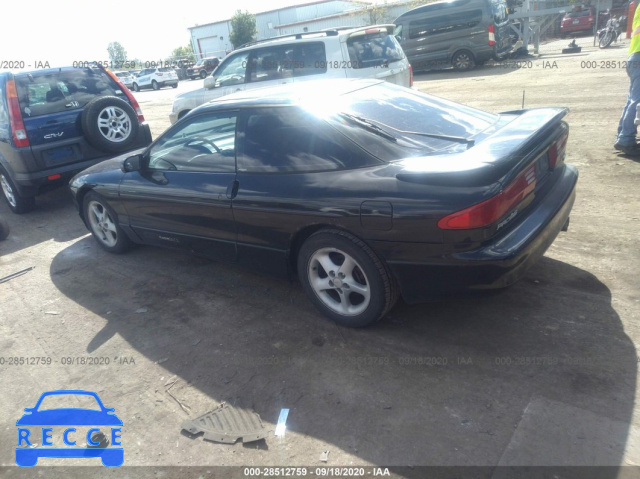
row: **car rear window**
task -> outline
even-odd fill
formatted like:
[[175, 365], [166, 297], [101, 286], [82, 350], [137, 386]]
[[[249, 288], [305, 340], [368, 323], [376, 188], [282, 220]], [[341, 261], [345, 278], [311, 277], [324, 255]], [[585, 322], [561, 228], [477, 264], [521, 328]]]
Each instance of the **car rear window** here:
[[173, 72], [175, 71], [174, 68], [166, 67], [162, 68], [159, 68], [158, 71], [161, 72]]
[[16, 76], [16, 83], [19, 101], [23, 115], [27, 117], [32, 117], [84, 108], [87, 103], [99, 96], [123, 96], [123, 92], [111, 78], [104, 71], [88, 68], [86, 69], [60, 70], [52, 72], [21, 74]]
[[456, 148], [466, 149], [466, 145], [446, 140], [399, 132], [397, 130], [449, 136], [468, 139], [488, 128], [498, 120], [498, 116], [446, 100], [416, 92], [385, 83], [376, 85], [374, 96], [368, 88], [360, 89], [340, 97], [341, 103], [335, 107], [340, 111], [371, 121], [376, 125], [397, 138], [395, 142], [345, 120], [340, 114], [331, 116], [329, 121], [337, 125], [339, 130], [376, 157], [384, 161], [390, 161], [432, 153], [438, 150]]
[[355, 69], [364, 68], [379, 67], [389, 63], [399, 61], [405, 58], [404, 52], [395, 37], [386, 33], [375, 33], [352, 36], [347, 41], [347, 45], [351, 64], [350, 67]]

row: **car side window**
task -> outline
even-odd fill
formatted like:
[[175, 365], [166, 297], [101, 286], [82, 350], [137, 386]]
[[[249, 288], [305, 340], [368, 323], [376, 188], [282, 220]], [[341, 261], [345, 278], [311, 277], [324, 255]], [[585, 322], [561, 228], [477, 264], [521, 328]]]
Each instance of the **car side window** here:
[[323, 121], [298, 107], [282, 107], [257, 109], [248, 113], [244, 130], [244, 145], [242, 155], [238, 157], [238, 172], [267, 173], [305, 172], [312, 171], [328, 171], [353, 167], [354, 157], [350, 149], [346, 147], [337, 133]]
[[216, 72], [216, 87], [221, 87], [241, 84], [245, 83], [245, 78], [249, 53], [250, 52], [245, 52], [236, 55], [235, 57], [230, 57]]
[[237, 112], [226, 112], [204, 113], [193, 117], [183, 123], [160, 138], [150, 149], [149, 156], [148, 168], [154, 170], [167, 170], [207, 172], [222, 173], [235, 172], [236, 134]]
[[[249, 82], [255, 82], [268, 81], [289, 78], [293, 76], [291, 59], [292, 53], [291, 49], [284, 46], [276, 46], [252, 50], [249, 62]], [[286, 54], [289, 49], [289, 55]]]
[[293, 57], [292, 64], [294, 77], [301, 77], [311, 75], [327, 73], [327, 62], [325, 46], [324, 42], [307, 42], [295, 45], [293, 52]]
[[479, 24], [482, 19], [482, 9], [476, 9], [453, 14], [442, 14], [424, 18], [411, 22], [409, 28], [409, 38], [413, 39], [435, 34], [444, 33], [464, 29], [471, 28]]

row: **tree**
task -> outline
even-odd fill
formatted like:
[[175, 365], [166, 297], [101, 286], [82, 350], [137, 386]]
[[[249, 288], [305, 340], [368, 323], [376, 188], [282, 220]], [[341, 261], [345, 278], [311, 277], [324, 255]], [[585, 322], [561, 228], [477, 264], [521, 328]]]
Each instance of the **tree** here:
[[195, 62], [195, 56], [191, 42], [187, 45], [182, 47], [178, 47], [173, 50], [171, 56], [170, 60], [186, 59], [191, 62]]
[[111, 62], [115, 64], [120, 64], [124, 63], [127, 59], [127, 55], [126, 51], [122, 45], [118, 42], [112, 42], [108, 45], [107, 49]]
[[254, 40], [257, 33], [256, 22], [255, 16], [251, 14], [248, 11], [242, 12], [238, 9], [230, 21], [231, 27], [230, 40], [235, 49], [236, 48], [246, 43]]
[[368, 13], [369, 17], [369, 24], [372, 25], [387, 23], [392, 20], [389, 16], [388, 6], [386, 4], [376, 4], [364, 7], [364, 10]]

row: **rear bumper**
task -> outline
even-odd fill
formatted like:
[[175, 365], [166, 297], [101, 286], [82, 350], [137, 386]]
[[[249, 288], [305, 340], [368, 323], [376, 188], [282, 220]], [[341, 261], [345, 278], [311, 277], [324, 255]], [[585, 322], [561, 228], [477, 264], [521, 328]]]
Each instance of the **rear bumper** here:
[[561, 25], [560, 29], [562, 33], [568, 33], [586, 31], [593, 31], [593, 25], [587, 24], [583, 24], [573, 25], [572, 24], [565, 26]]
[[[568, 220], [575, 198], [575, 189], [578, 176], [577, 169], [568, 165], [557, 173], [562, 175], [547, 196], [516, 226], [504, 236], [475, 250], [458, 253], [442, 254], [415, 260], [396, 260], [387, 256], [387, 261], [399, 285], [402, 295], [406, 302], [413, 303], [441, 298], [467, 291], [503, 288], [520, 279], [526, 272], [545, 252], [555, 239]], [[405, 247], [405, 251], [417, 251], [417, 248]]]

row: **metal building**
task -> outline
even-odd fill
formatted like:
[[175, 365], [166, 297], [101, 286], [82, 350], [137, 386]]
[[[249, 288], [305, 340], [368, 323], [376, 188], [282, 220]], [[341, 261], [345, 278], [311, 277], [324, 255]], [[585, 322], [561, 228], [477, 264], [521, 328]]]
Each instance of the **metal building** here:
[[[368, 25], [374, 23], [388, 23], [415, 5], [415, 0], [397, 2], [386, 5], [383, 16], [373, 9], [370, 2], [359, 0], [321, 0], [256, 14], [257, 39], [264, 39], [286, 34], [301, 33], [335, 27]], [[197, 59], [213, 56], [223, 57], [234, 48], [229, 40], [231, 28], [230, 19], [189, 28], [192, 45]]]

